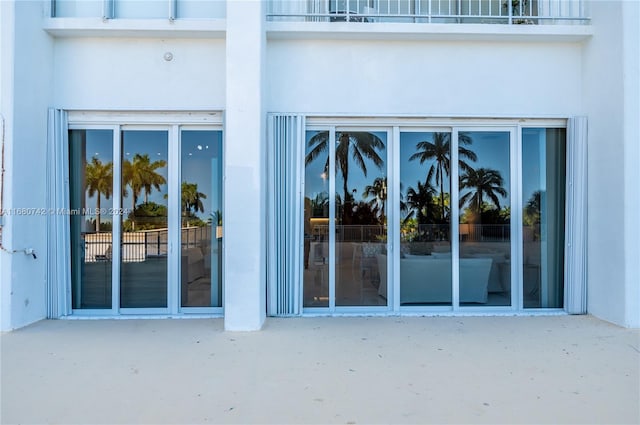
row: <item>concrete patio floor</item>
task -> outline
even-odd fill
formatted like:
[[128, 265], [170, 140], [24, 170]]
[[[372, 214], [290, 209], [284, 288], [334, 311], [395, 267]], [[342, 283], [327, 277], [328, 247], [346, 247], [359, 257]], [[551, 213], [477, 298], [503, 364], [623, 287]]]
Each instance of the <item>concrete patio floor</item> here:
[[44, 321], [1, 336], [1, 422], [8, 423], [348, 423], [640, 423], [640, 331], [624, 329], [588, 316], [547, 316], [543, 317], [367, 317], [268, 319], [262, 332], [232, 333], [223, 331], [222, 319], [158, 320], [70, 320]]

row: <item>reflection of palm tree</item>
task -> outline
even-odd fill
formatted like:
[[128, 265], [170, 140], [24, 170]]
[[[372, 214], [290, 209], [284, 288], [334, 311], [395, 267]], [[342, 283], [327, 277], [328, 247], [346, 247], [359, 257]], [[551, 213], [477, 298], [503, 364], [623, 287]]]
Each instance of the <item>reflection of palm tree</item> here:
[[[532, 195], [528, 201], [524, 209], [523, 220], [523, 225], [533, 227], [539, 226], [541, 221], [542, 191], [536, 190]], [[538, 236], [535, 233], [534, 236]]]
[[460, 206], [468, 202], [471, 211], [476, 213], [478, 217], [482, 211], [483, 197], [486, 195], [500, 211], [500, 204], [498, 196], [507, 197], [507, 192], [503, 187], [504, 181], [499, 171], [485, 168], [479, 168], [475, 170], [471, 169], [467, 170], [465, 174], [461, 175], [460, 180], [460, 188], [471, 189], [466, 194], [460, 197]]
[[329, 202], [328, 195], [325, 191], [320, 193], [317, 193], [315, 198], [310, 200], [309, 206], [310, 210], [311, 217], [328, 217], [329, 213], [328, 212], [328, 208]]
[[410, 187], [407, 191], [407, 206], [412, 210], [406, 218], [405, 221], [411, 218], [414, 212], [418, 212], [416, 218], [419, 224], [426, 224], [429, 220], [430, 216], [434, 216], [431, 208], [435, 191], [432, 185], [427, 180], [424, 183], [417, 181], [417, 188]]
[[182, 182], [181, 190], [181, 194], [182, 208], [187, 216], [191, 215], [193, 209], [195, 210], [194, 213], [200, 212], [204, 212], [204, 207], [201, 199], [206, 199], [206, 194], [198, 191], [198, 187], [197, 183]]
[[[382, 169], [384, 161], [376, 151], [385, 149], [385, 144], [379, 137], [372, 133], [368, 132], [336, 132], [337, 143], [335, 152], [336, 158], [336, 167], [343, 179], [344, 206], [343, 213], [343, 224], [348, 224], [351, 212], [349, 196], [351, 195], [348, 188], [349, 165], [350, 157], [356, 163], [366, 178], [367, 172], [367, 166], [364, 160], [370, 160], [377, 168]], [[313, 136], [308, 142], [308, 146], [312, 148], [305, 158], [305, 166], [311, 163], [324, 152], [328, 151], [329, 147], [329, 132], [323, 131]], [[329, 158], [327, 158], [323, 172], [328, 172], [329, 166]]]
[[222, 213], [218, 208], [212, 215], [211, 213], [214, 222], [215, 222], [217, 226], [222, 226]]
[[[433, 142], [425, 141], [419, 142], [416, 146], [417, 152], [412, 155], [408, 160], [419, 160], [420, 164], [430, 160], [434, 160], [427, 173], [427, 182], [435, 175], [436, 184], [440, 185], [441, 219], [444, 224], [445, 220], [444, 179], [445, 175], [450, 176], [450, 158], [451, 152], [450, 133], [437, 132], [433, 134]], [[464, 159], [476, 162], [478, 156], [472, 151], [462, 145], [470, 145], [473, 141], [467, 134], [459, 133], [458, 142], [459, 148], [459, 166], [462, 171], [469, 171], [471, 168]]]
[[90, 162], [86, 166], [86, 184], [89, 197], [93, 197], [97, 193], [96, 208], [96, 232], [100, 232], [100, 220], [101, 198], [101, 194], [104, 194], [105, 198], [109, 199], [112, 192], [113, 170], [113, 164], [110, 162], [104, 165], [95, 155]]
[[385, 205], [387, 197], [387, 191], [386, 178], [379, 177], [374, 180], [373, 185], [368, 185], [364, 188], [363, 197], [366, 200], [369, 196], [373, 196], [373, 199], [368, 203], [371, 207], [379, 216], [383, 221], [385, 214]]
[[123, 183], [128, 184], [132, 191], [132, 209], [135, 210], [138, 198], [144, 189], [144, 202], [148, 204], [148, 196], [154, 187], [157, 191], [161, 191], [161, 185], [166, 184], [165, 178], [160, 174], [155, 171], [166, 166], [166, 161], [162, 160], [151, 162], [148, 154], [135, 154], [132, 162], [125, 160], [123, 164]]

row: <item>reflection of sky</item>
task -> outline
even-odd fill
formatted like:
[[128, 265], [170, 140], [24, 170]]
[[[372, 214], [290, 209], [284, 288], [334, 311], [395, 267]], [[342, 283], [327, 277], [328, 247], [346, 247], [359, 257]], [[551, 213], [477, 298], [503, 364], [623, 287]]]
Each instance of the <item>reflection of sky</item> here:
[[[349, 189], [353, 191], [355, 188], [355, 201], [363, 200], [362, 195], [366, 186], [371, 185], [376, 178], [380, 177], [385, 178], [387, 165], [387, 132], [370, 132], [380, 138], [385, 147], [376, 151], [383, 161], [382, 168], [378, 168], [373, 162], [365, 157], [363, 157], [367, 170], [367, 176], [356, 163], [350, 149], [349, 164], [349, 172], [347, 180]], [[328, 157], [328, 148], [327, 151], [318, 157], [310, 164], [306, 168], [306, 176], [305, 180], [306, 190], [306, 196], [313, 199], [319, 193], [324, 192], [328, 192], [329, 187], [329, 183], [327, 179], [323, 178], [324, 166]], [[343, 180], [336, 163], [336, 191], [342, 198], [343, 194], [342, 186]], [[311, 149], [308, 145], [308, 141], [319, 131], [306, 131], [306, 149], [305, 154], [308, 154]]]
[[[148, 154], [151, 163], [160, 160], [164, 160], [168, 163], [168, 132], [164, 130], [160, 131], [156, 130], [151, 130], [137, 131], [128, 130], [122, 132], [122, 154], [123, 160], [128, 160], [132, 162], [135, 155], [138, 154], [143, 155]], [[149, 194], [148, 201], [167, 206], [167, 199], [164, 199], [164, 195], [167, 194], [167, 185], [165, 184], [160, 186], [160, 192], [153, 188]], [[133, 195], [131, 189], [127, 186], [128, 196], [123, 199], [123, 208], [131, 208], [132, 198]], [[168, 166], [158, 168], [154, 171], [163, 176], [168, 182]], [[144, 202], [144, 188], [139, 195], [138, 204]]]
[[[510, 206], [510, 149], [509, 145], [510, 141], [510, 132], [500, 132], [484, 131], [482, 132], [463, 132], [471, 138], [472, 144], [463, 146], [475, 152], [478, 158], [476, 162], [466, 161], [473, 169], [484, 168], [492, 169], [499, 171], [503, 179], [503, 188], [507, 191], [508, 197], [498, 196], [502, 208]], [[468, 192], [465, 190], [460, 193], [461, 196]], [[485, 198], [486, 203], [491, 201]]]
[[[409, 158], [417, 152], [416, 145], [421, 142], [426, 141], [433, 143], [433, 132], [402, 132], [400, 135], [400, 178], [402, 185], [403, 195], [406, 195], [407, 191], [410, 187], [417, 189], [417, 183], [425, 181], [430, 167], [435, 161], [429, 160], [421, 164], [419, 158], [410, 162]], [[444, 179], [444, 192], [450, 193], [450, 181], [449, 177], [445, 172]], [[435, 173], [431, 181], [439, 194], [440, 189], [440, 185], [436, 183]]]
[[522, 199], [523, 205], [526, 205], [533, 195], [534, 191], [543, 190], [546, 186], [545, 180], [547, 174], [541, 173], [540, 164], [546, 162], [544, 157], [541, 162], [541, 155], [544, 151], [542, 149], [546, 141], [546, 129], [524, 128], [522, 136], [522, 152], [523, 162], [522, 166], [523, 182], [523, 195]]
[[[85, 156], [87, 164], [91, 163], [93, 156], [101, 161], [103, 165], [113, 162], [113, 132], [110, 130], [86, 130], [86, 135]], [[97, 193], [92, 198], [85, 194], [86, 198], [86, 202], [85, 206], [93, 211], [97, 206]], [[101, 194], [101, 208], [113, 208], [113, 194], [107, 200], [103, 194]], [[111, 217], [102, 215], [101, 222], [111, 222]]]
[[217, 210], [221, 210], [221, 190], [222, 160], [221, 156], [222, 148], [222, 131], [182, 131], [182, 182], [197, 183], [198, 191], [206, 195], [206, 199], [202, 199], [204, 213], [195, 214], [205, 221]]
[[[192, 131], [184, 130], [182, 134], [182, 180], [191, 183], [197, 183], [199, 192], [203, 193], [208, 197], [202, 200], [205, 211], [198, 214], [204, 220], [208, 219], [212, 213], [221, 208], [221, 191], [217, 190], [214, 197], [212, 185], [220, 187], [222, 168], [221, 154], [222, 150], [222, 131]], [[159, 160], [168, 160], [168, 132], [164, 131], [123, 131], [123, 158], [131, 161], [136, 153], [149, 155], [151, 162]], [[111, 130], [86, 130], [86, 162], [90, 162], [95, 155], [104, 165], [113, 162], [113, 134]], [[161, 186], [161, 192], [153, 189], [149, 196], [149, 201], [167, 206], [167, 201], [164, 196], [167, 192], [167, 184]], [[112, 197], [108, 200], [101, 194], [101, 208], [109, 208], [113, 206]], [[96, 206], [97, 196], [87, 197], [86, 207], [94, 209]], [[131, 189], [127, 187], [128, 196], [127, 201], [123, 201], [123, 208], [131, 208]], [[168, 180], [168, 170], [166, 166], [155, 170]], [[214, 181], [212, 170], [213, 166], [217, 167], [217, 174]], [[140, 204], [144, 199], [144, 192], [142, 192], [138, 201]], [[106, 216], [102, 216], [102, 222], [111, 221]]]
[[[509, 165], [510, 157], [510, 133], [505, 131], [484, 131], [480, 132], [465, 132], [472, 138], [472, 143], [464, 147], [475, 152], [478, 158], [476, 162], [466, 161], [474, 168], [487, 168], [499, 171], [503, 179], [505, 189], [510, 194], [510, 169]], [[424, 182], [433, 160], [427, 161], [421, 164], [419, 160], [409, 161], [410, 156], [417, 151], [416, 146], [419, 142], [426, 141], [433, 142], [433, 132], [402, 132], [400, 136], [400, 174], [404, 195], [410, 187], [417, 187], [417, 181]], [[371, 184], [376, 177], [386, 177], [386, 148], [380, 155], [385, 161], [385, 168], [381, 171], [366, 159], [369, 176], [365, 177], [361, 169], [350, 162], [348, 181], [349, 189], [356, 189], [356, 200], [360, 199], [366, 185]], [[306, 167], [306, 196], [313, 198], [320, 192], [328, 192], [328, 181], [322, 178], [325, 163], [328, 156], [328, 151]], [[307, 143], [318, 131], [307, 131], [306, 136], [306, 154], [310, 151]], [[339, 174], [336, 180], [336, 190], [338, 194], [342, 194], [342, 180]], [[510, 197], [500, 197], [502, 207], [509, 206]], [[374, 132], [378, 136], [387, 144], [386, 132]], [[450, 192], [448, 176], [445, 175], [445, 192]], [[432, 183], [439, 194], [439, 185], [435, 185], [435, 175]], [[465, 194], [466, 190], [461, 192], [461, 196]]]

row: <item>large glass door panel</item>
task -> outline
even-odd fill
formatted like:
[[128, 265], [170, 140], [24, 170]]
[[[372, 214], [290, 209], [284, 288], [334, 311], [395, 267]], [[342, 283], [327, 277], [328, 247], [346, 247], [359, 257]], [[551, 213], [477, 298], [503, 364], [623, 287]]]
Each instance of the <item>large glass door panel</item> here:
[[222, 302], [222, 189], [222, 132], [209, 130], [182, 130], [181, 135], [181, 226], [180, 292], [181, 307], [222, 307]]
[[329, 169], [329, 131], [306, 131], [305, 155], [304, 232], [304, 249], [303, 256], [304, 260], [303, 281], [303, 307], [329, 307], [329, 264], [331, 260], [329, 256], [329, 183], [330, 178]]
[[522, 132], [522, 206], [523, 260], [523, 308], [562, 308], [564, 291], [564, 216], [565, 194], [566, 130], [559, 128], [524, 128]]
[[451, 191], [450, 167], [451, 149], [451, 132], [400, 132], [400, 139], [400, 279], [400, 306], [423, 305], [452, 305], [452, 269], [450, 201]]
[[459, 300], [461, 306], [511, 306], [511, 151], [510, 147], [511, 131], [459, 131], [458, 136], [459, 214]]
[[112, 309], [112, 264], [113, 156], [113, 130], [70, 130], [69, 135], [70, 212], [71, 249], [72, 303], [73, 309]]
[[335, 266], [335, 306], [383, 306], [387, 305], [387, 150], [387, 133], [374, 131], [335, 131], [335, 217], [336, 221]]
[[148, 130], [126, 130], [121, 132], [122, 174], [122, 225], [120, 257], [120, 308], [167, 308], [168, 260], [168, 199], [167, 183], [168, 179], [168, 131]]

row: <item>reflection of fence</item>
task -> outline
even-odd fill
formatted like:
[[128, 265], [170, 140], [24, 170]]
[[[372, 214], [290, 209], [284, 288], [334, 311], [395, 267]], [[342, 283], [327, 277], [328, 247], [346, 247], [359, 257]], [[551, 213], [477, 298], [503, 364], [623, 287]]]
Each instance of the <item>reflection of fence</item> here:
[[[168, 252], [168, 230], [164, 228], [145, 231], [124, 232], [122, 236], [122, 262], [140, 262], [151, 256], [166, 256]], [[84, 233], [84, 261], [88, 263], [100, 261], [112, 261], [112, 235], [109, 231], [102, 233]], [[210, 245], [212, 229], [210, 225], [203, 227], [182, 227], [182, 248], [201, 247]], [[221, 230], [216, 232], [221, 235]]]
[[[510, 240], [510, 224], [489, 225], [460, 223], [459, 228], [460, 240], [466, 242], [476, 242], [489, 241], [494, 242]], [[450, 226], [447, 224], [420, 224], [415, 231], [404, 233], [401, 240], [422, 241], [450, 241]]]
[[[336, 240], [339, 242], [355, 242], [380, 241], [386, 238], [387, 231], [386, 226], [380, 225], [336, 225]], [[313, 235], [315, 240], [328, 240], [329, 229], [327, 225], [315, 225], [313, 229]]]
[[462, 224], [460, 224], [460, 240], [463, 241], [473, 242], [490, 241], [510, 241], [510, 224], [466, 224]]

